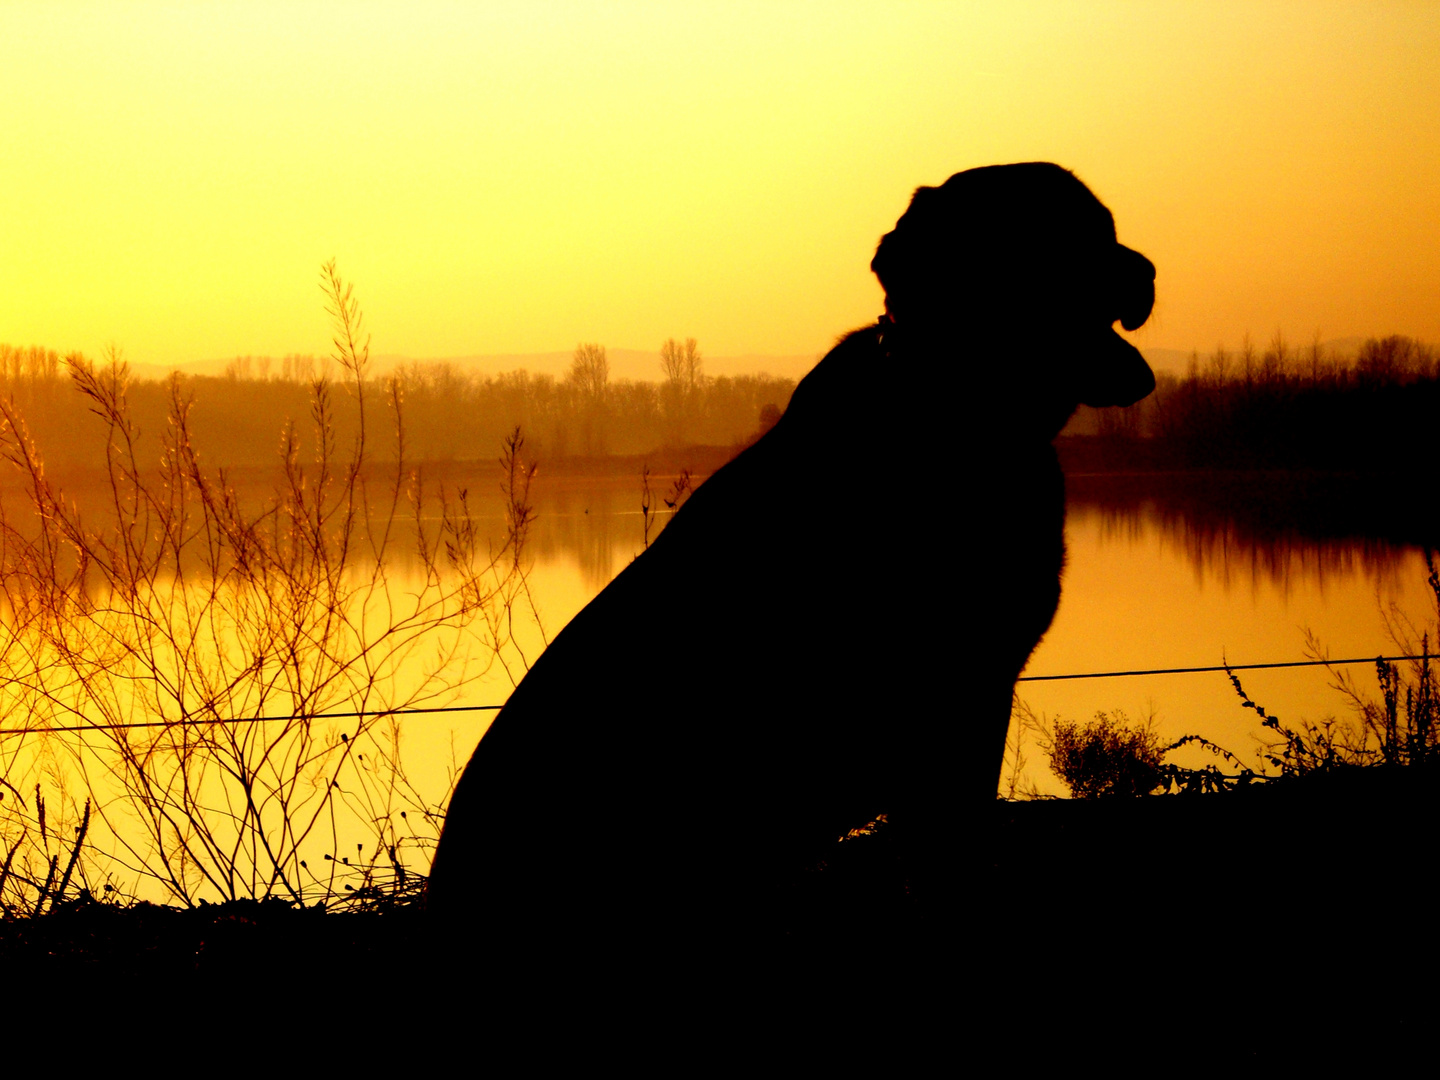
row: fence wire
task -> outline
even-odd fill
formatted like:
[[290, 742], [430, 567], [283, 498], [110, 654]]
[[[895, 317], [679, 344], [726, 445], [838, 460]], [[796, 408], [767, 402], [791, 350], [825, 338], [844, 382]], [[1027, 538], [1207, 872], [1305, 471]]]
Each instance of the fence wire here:
[[[160, 727], [223, 724], [233, 725], [327, 719], [374, 718], [484, 711], [499, 711], [503, 705], [486, 705], [420, 707], [367, 711], [329, 712], [306, 716], [301, 714], [213, 719], [200, 717], [115, 724], [84, 724], [28, 728], [0, 729], [0, 737], [16, 735], [124, 730]], [[1189, 674], [1324, 666], [1328, 667], [1385, 662], [1427, 661], [1437, 658], [1427, 654], [1336, 659], [1152, 669], [1142, 669], [1051, 675], [1022, 675], [1017, 682], [1045, 682], [1160, 675]]]
[[1022, 675], [1018, 681], [1053, 681], [1124, 677], [1150, 675], [1183, 674], [1323, 666], [1330, 667], [1357, 664], [1419, 660], [1427, 661], [1436, 658], [1426, 654], [1399, 656], [1383, 656], [1359, 658], [1315, 660], [1252, 664], [1225, 664], [1214, 666], [1155, 669], [1144, 669], [1057, 675]]

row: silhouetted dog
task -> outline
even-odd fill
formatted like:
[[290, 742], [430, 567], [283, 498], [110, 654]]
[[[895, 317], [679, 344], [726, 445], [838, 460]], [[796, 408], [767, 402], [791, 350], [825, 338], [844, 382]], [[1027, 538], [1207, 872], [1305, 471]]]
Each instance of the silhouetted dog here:
[[884, 813], [907, 825], [933, 859], [943, 857], [957, 827], [995, 792], [1015, 679], [1055, 613], [1063, 555], [1064, 486], [1051, 442], [1078, 404], [1130, 404], [1154, 388], [1150, 368], [1111, 326], [1139, 327], [1152, 310], [1154, 266], [1117, 242], [1111, 214], [1071, 172], [1046, 163], [971, 169], [917, 193], [871, 263], [886, 291], [886, 317], [844, 338], [799, 385], [785, 415], [765, 437], [704, 483], [651, 547], [566, 627], [517, 688], [474, 754], [455, 793], [430, 880], [430, 911], [485, 957], [536, 972], [593, 970], [728, 947], [750, 935], [792, 872], [817, 858], [839, 835]]

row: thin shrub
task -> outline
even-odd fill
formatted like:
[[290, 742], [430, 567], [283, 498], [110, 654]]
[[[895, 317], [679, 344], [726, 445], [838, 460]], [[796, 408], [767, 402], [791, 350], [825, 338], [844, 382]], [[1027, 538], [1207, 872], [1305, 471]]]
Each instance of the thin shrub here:
[[[1419, 626], [1395, 606], [1384, 614], [1388, 635], [1402, 654], [1416, 658], [1398, 663], [1378, 658], [1374, 663], [1380, 698], [1364, 690], [1348, 669], [1327, 665], [1333, 687], [1345, 695], [1358, 721], [1357, 725], [1330, 725], [1310, 738], [1289, 731], [1283, 752], [1286, 766], [1293, 758], [1299, 766], [1310, 764], [1303, 751], [1310, 746], [1343, 764], [1422, 765], [1433, 760], [1440, 749], [1440, 697], [1438, 693], [1432, 644], [1440, 640], [1440, 572], [1433, 550], [1426, 550], [1425, 559], [1431, 608], [1427, 622]], [[1312, 635], [1307, 639], [1309, 655], [1325, 661], [1325, 650]]]
[[[458, 691], [499, 662], [518, 679], [526, 660], [514, 642], [515, 622], [530, 610], [522, 549], [531, 517], [523, 439], [514, 431], [502, 457], [510, 517], [503, 542], [487, 543], [471, 519], [466, 492], [428, 492], [409, 463], [402, 387], [392, 379], [382, 404], [393, 440], [393, 466], [373, 467], [369, 445], [376, 437], [374, 387], [364, 378], [370, 351], [358, 302], [331, 262], [321, 276], [347, 402], [323, 374], [310, 383], [312, 446], [306, 455], [293, 422], [282, 433], [275, 491], [248, 508], [225, 471], [207, 467], [194, 447], [190, 399], [178, 377], [169, 383], [169, 412], [158, 463], [143, 461], [128, 406], [126, 368], [116, 352], [103, 367], [67, 358], [69, 378], [97, 422], [104, 513], [84, 513], [51, 479], [14, 399], [0, 400], [0, 452], [17, 470], [23, 489], [22, 510], [0, 507], [0, 792], [0, 904], [30, 912], [65, 893], [115, 881], [188, 905], [207, 899], [279, 897], [309, 903], [413, 888], [428, 861], [448, 792], [415, 790], [402, 763], [402, 709], [453, 702]], [[71, 818], [85, 805], [85, 826], [63, 881], [41, 875], [58, 855], [34, 803], [17, 798], [30, 783], [47, 785]], [[420, 570], [402, 580], [394, 569], [401, 543]], [[344, 410], [353, 439], [341, 447], [335, 417]]]
[[1372, 748], [1368, 746], [1364, 734], [1332, 717], [1316, 722], [1303, 720], [1296, 726], [1289, 725], [1250, 698], [1236, 674], [1227, 667], [1227, 674], [1243, 705], [1257, 714], [1264, 729], [1274, 735], [1261, 746], [1261, 759], [1277, 772], [1265, 778], [1290, 779], [1350, 766], [1372, 764], [1375, 760]]

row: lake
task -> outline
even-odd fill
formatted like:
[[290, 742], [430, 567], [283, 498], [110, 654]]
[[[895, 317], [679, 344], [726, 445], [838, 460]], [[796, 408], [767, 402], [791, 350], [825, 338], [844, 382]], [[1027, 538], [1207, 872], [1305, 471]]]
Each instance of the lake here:
[[[304, 725], [242, 722], [247, 717], [284, 715], [296, 700], [270, 631], [299, 616], [286, 598], [256, 593], [218, 623], [207, 613], [184, 632], [196, 645], [159, 663], [160, 680], [139, 691], [119, 673], [136, 655], [136, 625], [102, 589], [95, 612], [74, 622], [78, 633], [110, 650], [129, 640], [99, 682], [55, 681], [48, 654], [18, 635], [7, 644], [9, 663], [40, 662], [42, 696], [26, 698], [9, 683], [0, 761], [12, 795], [0, 806], [5, 836], [37, 838], [35, 807], [17, 803], [40, 783], [49, 792], [51, 827], [45, 847], [29, 853], [36, 874], [64, 855], [87, 789], [106, 813], [87, 838], [98, 853], [130, 847], [110, 869], [121, 886], [157, 900], [174, 888], [136, 868], [163, 863], [197, 880], [204, 861], [235, 864], [239, 892], [265, 887], [269, 854], [243, 846], [238, 825], [249, 814], [285, 840], [284, 871], [319, 887], [342, 856], [389, 865], [387, 849], [423, 873], [439, 819], [424, 822], [424, 808], [436, 809], [513, 684], [566, 622], [645, 549], [647, 530], [639, 471], [634, 476], [538, 477], [531, 492], [534, 518], [524, 551], [529, 589], [473, 636], [469, 669], [445, 657], [458, 639], [419, 621], [408, 645], [392, 653], [379, 635], [386, 618], [450, 587], [417, 556], [413, 541], [395, 540], [381, 576], [360, 543], [346, 574], [364, 599], [345, 617], [381, 645], [371, 660], [334, 673], [310, 709], [322, 712], [352, 710], [359, 694], [373, 711], [404, 700], [429, 678], [427, 705], [474, 711], [418, 713], [363, 734], [359, 722], [342, 716]], [[1323, 477], [1071, 477], [1064, 592], [1054, 624], [1030, 661], [1026, 676], [1072, 676], [1103, 672], [1291, 662], [1306, 659], [1309, 640], [1340, 659], [1400, 653], [1388, 629], [1435, 618], [1416, 532], [1390, 522], [1387, 536], [1366, 534], [1365, 492]], [[1001, 789], [1063, 794], [1041, 750], [1037, 725], [1089, 720], [1101, 711], [1151, 723], [1165, 743], [1187, 734], [1204, 736], [1257, 767], [1262, 729], [1221, 672], [1021, 682], [1018, 697], [1029, 723], [1011, 725], [1023, 767], [1008, 761]], [[1289, 724], [1354, 716], [1325, 668], [1243, 672], [1249, 696]], [[498, 470], [437, 469], [452, 490], [467, 487], [477, 551], [497, 548], [506, 532]], [[113, 727], [106, 732], [22, 735], [23, 728], [148, 719], [138, 693], [162, 698], [188, 681], [191, 720], [164, 730]], [[272, 754], [256, 777], [270, 794], [251, 808], [213, 761]], [[141, 761], [163, 763], [149, 809], [114, 796]], [[290, 828], [286, 805], [324, 808], [327, 790], [352, 818], [315, 820], [313, 833]], [[636, 669], [635, 698], [674, 701], [675, 674]], [[195, 842], [192, 815], [219, 812], [220, 836], [182, 858], [176, 845]], [[672, 476], [651, 476], [650, 538], [663, 528]], [[190, 752], [221, 745], [204, 776], [175, 764], [175, 746]], [[440, 532], [439, 516], [428, 511], [397, 526], [395, 536]], [[857, 492], [853, 518], [857, 539], [881, 515]], [[1373, 663], [1347, 667], [1362, 692], [1378, 697]], [[229, 654], [227, 673], [195, 661], [218, 641]], [[263, 499], [272, 481], [257, 476], [244, 481], [244, 500]], [[170, 585], [155, 577], [156, 615], [168, 619]], [[506, 639], [498, 663], [487, 664], [486, 633]], [[1183, 765], [1209, 765], [1205, 751], [1187, 749], [1174, 758]], [[137, 813], [150, 816], [149, 834], [124, 839]], [[203, 700], [220, 675], [239, 690]], [[204, 612], [225, 610], [231, 594], [222, 589]], [[1345, 521], [1323, 509], [1333, 504], [1352, 511]], [[114, 748], [125, 746], [131, 765], [118, 766]], [[937, 574], [963, 574], [966, 567], [940, 567]], [[203, 882], [184, 895], [208, 895]]]

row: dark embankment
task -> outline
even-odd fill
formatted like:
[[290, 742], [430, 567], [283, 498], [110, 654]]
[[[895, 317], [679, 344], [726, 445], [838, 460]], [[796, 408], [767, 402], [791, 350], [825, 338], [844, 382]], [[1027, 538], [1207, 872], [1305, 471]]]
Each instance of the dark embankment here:
[[[1219, 794], [1112, 800], [997, 803], [989, 827], [957, 847], [966, 870], [950, 917], [911, 889], [903, 831], [889, 826], [838, 844], [826, 862], [801, 875], [776, 903], [773, 935], [732, 969], [697, 973], [693, 986], [631, 987], [615, 972], [615, 992], [635, 995], [628, 1006], [593, 1001], [586, 1007], [631, 1012], [655, 992], [703, 1031], [708, 1011], [725, 1002], [725, 1039], [744, 1041], [747, 1030], [783, 1031], [814, 1050], [861, 1038], [886, 1041], [899, 1060], [920, 1043], [1005, 1037], [1014, 1067], [1039, 1057], [1177, 1064], [1192, 1058], [1215, 1065], [1255, 1058], [1277, 1063], [1345, 1057], [1372, 1061], [1427, 1045], [1434, 1013], [1440, 937], [1433, 910], [1434, 835], [1440, 816], [1440, 777], [1433, 768], [1353, 769]], [[0, 966], [11, 985], [150, 986], [169, 995], [273, 986], [279, 972], [314, 973], [316, 994], [330, 988], [378, 1002], [423, 992], [464, 1012], [485, 976], [448, 971], [445, 948], [427, 940], [417, 905], [336, 915], [269, 903], [239, 902], [184, 911], [80, 903], [41, 917], [0, 923]], [[555, 1000], [511, 1003], [552, 1023], [569, 975], [554, 972]], [[504, 1040], [508, 1032], [475, 1013], [470, 1036]], [[504, 987], [488, 987], [486, 1001], [505, 997]]]

